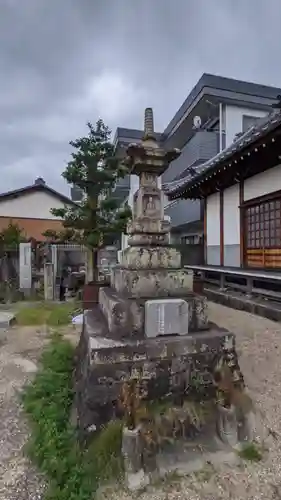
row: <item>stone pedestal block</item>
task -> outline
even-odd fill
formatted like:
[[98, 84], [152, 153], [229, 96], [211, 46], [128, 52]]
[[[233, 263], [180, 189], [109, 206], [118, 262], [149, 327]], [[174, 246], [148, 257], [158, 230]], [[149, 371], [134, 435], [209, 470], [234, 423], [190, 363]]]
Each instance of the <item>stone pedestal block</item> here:
[[[173, 316], [164, 318], [164, 334], [167, 329], [168, 334], [181, 335], [190, 332], [201, 331], [208, 328], [207, 305], [206, 298], [192, 293], [186, 293], [182, 299], [176, 299], [172, 298], [166, 299], [161, 298], [156, 303], [157, 312], [153, 311], [153, 301], [142, 298], [131, 298], [125, 297], [117, 293], [111, 287], [100, 288], [99, 297], [99, 308], [104, 320], [103, 334], [106, 338], [119, 339], [126, 338], [136, 340], [146, 337], [163, 335], [163, 313], [166, 314], [168, 310], [158, 311], [159, 307], [162, 303], [162, 308], [166, 306], [171, 314], [171, 307], [177, 317]], [[155, 324], [150, 312], [155, 315]], [[175, 321], [178, 322], [178, 328], [175, 329]]]

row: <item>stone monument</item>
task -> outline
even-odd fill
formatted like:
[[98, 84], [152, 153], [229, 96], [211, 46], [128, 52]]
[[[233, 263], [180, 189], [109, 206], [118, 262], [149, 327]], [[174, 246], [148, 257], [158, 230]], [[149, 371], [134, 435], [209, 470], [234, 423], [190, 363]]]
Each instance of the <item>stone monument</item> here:
[[120, 392], [123, 382], [131, 378], [140, 378], [143, 385], [143, 392], [148, 400], [155, 399], [180, 392], [186, 394], [198, 384], [212, 390], [212, 371], [217, 359], [230, 354], [233, 370], [238, 369], [234, 338], [231, 333], [208, 324], [206, 298], [190, 291], [188, 274], [181, 267], [181, 254], [169, 244], [169, 224], [164, 218], [164, 196], [157, 184], [157, 178], [165, 172], [171, 162], [180, 156], [180, 151], [176, 149], [166, 151], [157, 143], [154, 133], [152, 108], [147, 108], [145, 112], [143, 141], [139, 144], [129, 144], [126, 161], [132, 174], [139, 175], [139, 188], [134, 196], [133, 216], [128, 226], [128, 247], [121, 252], [119, 265], [112, 270], [111, 285], [99, 290], [99, 302], [93, 310], [85, 311], [83, 329], [77, 352], [75, 417], [80, 430], [83, 435], [98, 428], [120, 412]]

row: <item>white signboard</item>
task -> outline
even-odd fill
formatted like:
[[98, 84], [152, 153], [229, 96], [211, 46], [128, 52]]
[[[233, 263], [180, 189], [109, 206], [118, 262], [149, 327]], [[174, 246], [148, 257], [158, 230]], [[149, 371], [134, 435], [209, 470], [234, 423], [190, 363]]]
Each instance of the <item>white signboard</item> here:
[[189, 307], [187, 302], [181, 299], [161, 299], [159, 300], [150, 300], [145, 303], [145, 333], [147, 337], [154, 337], [166, 335], [184, 335], [188, 334], [188, 330], [189, 316], [188, 311]]
[[29, 243], [20, 243], [19, 259], [20, 263], [19, 270], [19, 283], [20, 289], [31, 289], [32, 283], [32, 277], [31, 254], [31, 244]]

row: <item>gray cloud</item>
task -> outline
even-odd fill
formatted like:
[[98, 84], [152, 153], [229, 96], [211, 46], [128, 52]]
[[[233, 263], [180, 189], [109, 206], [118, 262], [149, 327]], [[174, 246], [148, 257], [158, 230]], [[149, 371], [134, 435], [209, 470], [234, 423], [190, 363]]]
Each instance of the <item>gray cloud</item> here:
[[0, 0], [0, 102], [1, 190], [12, 189], [32, 182], [40, 174], [55, 188], [68, 192], [60, 176], [70, 153], [68, 141], [85, 132], [85, 123], [102, 117], [113, 130], [118, 126], [141, 127], [144, 106], [154, 106], [156, 126], [159, 130], [163, 129], [204, 71], [272, 85], [281, 86], [280, 48], [281, 44], [281, 3], [277, 0], [246, 2], [242, 0], [177, 0], [173, 2], [169, 0], [136, 2], [131, 0]]

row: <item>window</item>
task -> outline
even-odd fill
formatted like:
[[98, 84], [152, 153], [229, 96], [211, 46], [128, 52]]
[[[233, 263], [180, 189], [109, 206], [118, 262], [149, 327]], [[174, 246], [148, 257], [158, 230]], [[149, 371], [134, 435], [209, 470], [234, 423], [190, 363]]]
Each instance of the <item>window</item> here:
[[247, 248], [251, 249], [276, 248], [281, 248], [281, 200], [279, 199], [270, 201], [266, 201], [251, 207], [247, 207], [245, 211], [245, 219], [247, 242]]
[[242, 132], [244, 133], [250, 128], [253, 126], [255, 126], [257, 122], [262, 118], [260, 117], [251, 116], [247, 115], [243, 115], [242, 118]]
[[199, 243], [200, 241], [200, 236], [198, 235], [191, 235], [187, 236], [181, 237], [181, 244], [186, 245], [194, 245]]

